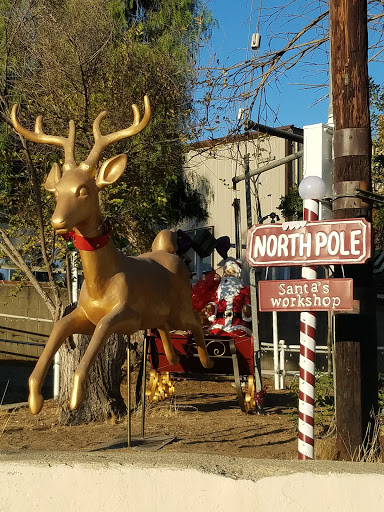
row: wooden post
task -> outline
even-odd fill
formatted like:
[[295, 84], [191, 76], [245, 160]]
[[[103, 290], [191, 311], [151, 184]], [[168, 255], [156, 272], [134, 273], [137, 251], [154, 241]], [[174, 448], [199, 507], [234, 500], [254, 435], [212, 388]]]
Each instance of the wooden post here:
[[[258, 318], [258, 306], [257, 291], [255, 268], [250, 267], [250, 289], [252, 313], [252, 326], [253, 348], [254, 361], [255, 381], [256, 392], [261, 392], [263, 387], [262, 384], [261, 367], [260, 344]], [[245, 184], [247, 220], [247, 224], [248, 230], [252, 225], [251, 187], [249, 163], [249, 153], [244, 156]], [[260, 412], [262, 410], [262, 406], [258, 406]]]
[[[334, 218], [349, 218], [364, 217], [371, 221], [371, 208], [354, 197], [339, 197], [353, 194], [355, 188], [371, 189], [371, 146], [369, 104], [369, 89], [367, 59], [368, 40], [367, 29], [367, 0], [330, 0], [330, 34], [334, 129], [334, 194], [340, 198], [333, 202]], [[344, 268], [345, 277], [353, 277], [354, 289], [354, 299], [360, 300], [360, 313], [352, 315], [341, 314], [336, 316], [336, 349], [335, 353], [337, 446], [341, 458], [348, 459], [363, 441], [369, 421], [371, 410], [377, 411], [377, 371], [376, 300], [372, 269], [372, 265], [368, 263], [363, 265], [349, 265]], [[342, 275], [343, 270], [339, 267], [338, 276]]]
[[236, 198], [235, 198], [232, 205], [234, 207], [235, 229], [235, 241], [236, 259], [237, 259], [241, 258], [242, 250], [241, 234], [240, 217], [240, 199]]

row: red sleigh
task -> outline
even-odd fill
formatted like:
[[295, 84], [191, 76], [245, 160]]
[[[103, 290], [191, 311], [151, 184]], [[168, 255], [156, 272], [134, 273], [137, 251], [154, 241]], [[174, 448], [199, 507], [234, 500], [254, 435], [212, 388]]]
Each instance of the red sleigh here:
[[146, 395], [149, 400], [158, 401], [174, 394], [174, 379], [206, 380], [234, 380], [238, 402], [242, 411], [246, 413], [262, 403], [262, 393], [256, 393], [254, 373], [254, 356], [253, 339], [249, 336], [230, 337], [224, 336], [206, 336], [207, 349], [210, 356], [214, 361], [214, 367], [210, 369], [202, 368], [198, 358], [197, 351], [192, 335], [185, 333], [171, 333], [171, 341], [180, 360], [177, 365], [170, 365], [165, 355], [161, 339], [156, 331], [151, 331], [148, 335], [148, 346], [151, 369], [150, 379], [146, 389]]
[[[238, 401], [242, 411], [247, 412], [262, 404], [264, 390], [256, 392], [255, 381], [255, 352], [251, 330], [251, 324], [237, 320], [238, 316], [243, 317], [242, 309], [245, 304], [250, 304], [249, 287], [242, 286], [239, 282], [239, 277], [241, 270], [240, 260], [228, 261], [224, 266], [223, 276], [219, 276], [216, 272], [212, 271], [200, 279], [192, 289], [192, 301], [194, 310], [200, 312], [203, 323], [208, 319], [210, 323], [210, 329], [215, 328], [214, 334], [206, 333], [205, 339], [209, 356], [214, 362], [213, 368], [209, 369], [203, 368], [198, 358], [197, 348], [191, 333], [181, 331], [171, 332], [171, 341], [174, 348], [179, 357], [179, 363], [171, 366], [166, 357], [161, 339], [156, 331], [151, 331], [147, 338], [152, 369], [146, 395], [150, 400], [155, 401], [172, 395], [174, 390], [174, 379], [207, 380], [234, 380]], [[205, 307], [214, 304], [215, 300], [213, 317]], [[225, 284], [222, 290], [225, 301], [217, 292], [221, 286], [220, 282]], [[220, 322], [222, 318], [230, 315], [230, 321]], [[224, 306], [225, 312], [220, 311]]]

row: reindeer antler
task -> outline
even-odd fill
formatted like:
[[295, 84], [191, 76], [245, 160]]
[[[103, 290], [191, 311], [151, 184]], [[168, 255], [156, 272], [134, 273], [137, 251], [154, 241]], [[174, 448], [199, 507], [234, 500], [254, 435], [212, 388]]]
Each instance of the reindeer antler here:
[[[107, 135], [102, 135], [100, 129], [100, 124], [108, 112], [104, 111], [98, 115], [93, 124], [93, 131], [95, 143], [86, 160], [80, 164], [79, 168], [86, 172], [95, 173], [97, 164], [102, 152], [105, 148], [113, 143], [132, 136], [140, 132], [148, 125], [151, 115], [151, 111], [149, 99], [145, 94], [144, 99], [145, 113], [140, 121], [140, 113], [137, 105], [133, 104], [132, 107], [134, 115], [134, 119], [132, 125], [127, 128], [121, 130]], [[77, 165], [74, 157], [75, 147], [75, 123], [71, 120], [69, 123], [69, 132], [67, 137], [49, 135], [44, 133], [42, 127], [42, 116], [37, 117], [35, 125], [35, 131], [33, 132], [23, 127], [18, 120], [17, 116], [19, 105], [14, 104], [11, 113], [11, 121], [16, 131], [21, 135], [27, 139], [35, 142], [62, 147], [65, 154], [65, 163], [63, 167], [64, 172], [72, 167]]]
[[132, 125], [126, 128], [110, 134], [102, 135], [100, 129], [100, 124], [107, 114], [106, 111], [101, 112], [94, 121], [93, 126], [93, 131], [95, 143], [87, 158], [80, 166], [87, 170], [95, 170], [98, 161], [104, 149], [111, 144], [132, 136], [135, 135], [144, 129], [149, 123], [151, 115], [151, 111], [149, 99], [147, 95], [144, 95], [144, 104], [145, 110], [143, 118], [140, 121], [140, 113], [136, 104], [131, 105], [134, 115], [134, 119]]
[[64, 148], [65, 159], [65, 163], [62, 170], [67, 170], [73, 166], [77, 165], [74, 157], [75, 147], [75, 124], [72, 119], [69, 123], [69, 128], [68, 137], [56, 136], [45, 134], [42, 128], [42, 116], [37, 116], [35, 124], [35, 131], [33, 132], [23, 127], [20, 123], [17, 117], [19, 106], [18, 104], [14, 104], [11, 113], [11, 121], [16, 131], [25, 138], [34, 142], [57, 146]]

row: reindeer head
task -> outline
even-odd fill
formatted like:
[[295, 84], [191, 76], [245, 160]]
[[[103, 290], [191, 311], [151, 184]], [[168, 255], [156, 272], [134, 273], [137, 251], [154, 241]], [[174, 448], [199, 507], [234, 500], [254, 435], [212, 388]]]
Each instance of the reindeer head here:
[[93, 214], [93, 223], [100, 223], [100, 210], [98, 204], [98, 193], [106, 186], [115, 182], [125, 171], [127, 160], [127, 155], [123, 154], [115, 156], [104, 162], [101, 166], [96, 179], [97, 164], [104, 149], [113, 143], [132, 136], [143, 130], [149, 122], [151, 113], [149, 100], [147, 96], [144, 97], [145, 112], [141, 121], [139, 110], [136, 105], [132, 105], [134, 120], [130, 127], [107, 135], [101, 135], [100, 124], [108, 112], [101, 112], [93, 123], [94, 145], [87, 158], [78, 165], [75, 160], [75, 126], [74, 121], [70, 120], [68, 137], [48, 135], [43, 132], [41, 115], [36, 120], [34, 133], [23, 127], [17, 119], [18, 105], [13, 106], [11, 114], [11, 122], [18, 133], [27, 139], [35, 142], [63, 147], [65, 156], [65, 161], [61, 168], [58, 163], [54, 163], [45, 183], [45, 189], [55, 194], [56, 200], [56, 207], [51, 219], [52, 225], [58, 234], [64, 234], [76, 227], [81, 229], [82, 225], [88, 224]]

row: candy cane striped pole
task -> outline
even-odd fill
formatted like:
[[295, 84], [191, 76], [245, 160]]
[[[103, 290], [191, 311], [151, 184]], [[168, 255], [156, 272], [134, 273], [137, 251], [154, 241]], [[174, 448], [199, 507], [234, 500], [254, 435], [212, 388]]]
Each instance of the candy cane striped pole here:
[[[314, 313], [310, 312], [302, 312], [300, 315], [300, 356], [299, 365], [300, 369], [299, 394], [298, 459], [301, 460], [314, 459], [314, 424], [315, 402], [315, 349], [316, 317]], [[304, 220], [309, 221], [314, 221], [318, 220], [319, 208], [319, 201], [311, 199], [303, 199], [303, 206]], [[316, 279], [317, 276], [316, 267], [302, 267], [302, 279]]]

